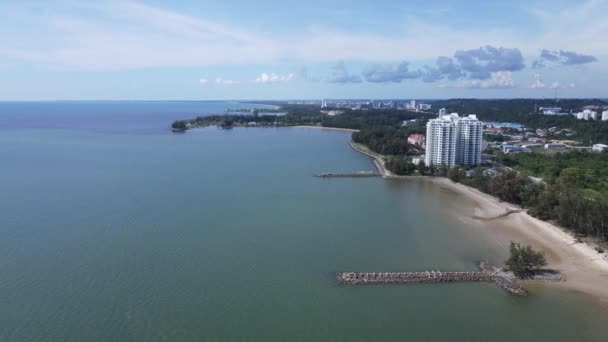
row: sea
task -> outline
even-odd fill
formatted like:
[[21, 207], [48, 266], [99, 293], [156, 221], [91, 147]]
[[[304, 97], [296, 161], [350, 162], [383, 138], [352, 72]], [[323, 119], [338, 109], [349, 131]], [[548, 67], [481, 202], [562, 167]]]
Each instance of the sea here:
[[507, 257], [508, 239], [497, 238], [497, 228], [471, 218], [475, 204], [461, 195], [430, 182], [373, 178], [316, 178], [317, 173], [374, 170], [369, 159], [348, 147], [349, 133], [305, 128], [239, 128], [221, 130], [211, 127], [173, 134], [168, 128], [173, 120], [261, 105], [234, 102], [160, 101], [152, 102], [0, 102], [0, 341], [515, 341], [608, 341], [608, 305], [592, 297], [543, 285], [531, 287], [529, 297], [513, 297], [491, 284], [456, 284], [341, 287], [336, 284], [336, 271], [375, 271], [474, 270], [479, 259], [500, 263]]

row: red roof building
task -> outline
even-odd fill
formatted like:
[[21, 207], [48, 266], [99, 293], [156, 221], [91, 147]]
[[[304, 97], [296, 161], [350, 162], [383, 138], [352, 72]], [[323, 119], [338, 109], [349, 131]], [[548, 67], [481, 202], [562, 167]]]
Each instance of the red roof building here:
[[419, 146], [424, 147], [425, 145], [425, 136], [421, 134], [411, 134], [408, 138], [408, 143]]

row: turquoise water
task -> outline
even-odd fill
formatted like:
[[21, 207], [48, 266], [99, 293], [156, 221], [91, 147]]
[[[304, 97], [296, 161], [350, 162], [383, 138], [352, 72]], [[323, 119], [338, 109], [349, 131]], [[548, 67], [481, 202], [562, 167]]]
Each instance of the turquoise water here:
[[376, 179], [322, 179], [311, 176], [319, 172], [372, 170], [370, 161], [347, 147], [347, 133], [291, 128], [236, 128], [231, 130], [201, 129], [173, 135], [163, 125], [143, 131], [136, 128], [140, 119], [126, 122], [123, 130], [93, 129], [85, 121], [68, 127], [4, 127], [0, 132], [0, 213], [0, 341], [202, 341], [369, 340], [496, 341], [528, 340], [541, 341], [604, 341], [608, 336], [607, 309], [589, 297], [540, 286], [528, 298], [513, 298], [490, 284], [357, 287], [336, 287], [333, 272], [346, 270], [383, 271], [438, 269], [449, 270], [473, 270], [478, 259], [502, 260], [506, 254], [505, 242], [495, 242], [483, 226], [461, 214], [471, 213], [474, 205], [459, 195], [430, 183]]

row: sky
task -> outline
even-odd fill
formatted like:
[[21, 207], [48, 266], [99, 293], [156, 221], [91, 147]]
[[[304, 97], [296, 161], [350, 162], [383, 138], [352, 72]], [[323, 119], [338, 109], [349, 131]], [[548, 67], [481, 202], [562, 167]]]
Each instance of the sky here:
[[367, 0], [332, 1], [306, 0], [208, 1], [204, 0], [140, 1], [0, 0], [0, 101], [77, 100], [226, 100], [350, 98], [381, 99], [439, 98], [586, 97], [607, 98], [608, 70], [608, 0], [569, 1], [559, 0], [494, 1], [480, 0], [441, 1]]

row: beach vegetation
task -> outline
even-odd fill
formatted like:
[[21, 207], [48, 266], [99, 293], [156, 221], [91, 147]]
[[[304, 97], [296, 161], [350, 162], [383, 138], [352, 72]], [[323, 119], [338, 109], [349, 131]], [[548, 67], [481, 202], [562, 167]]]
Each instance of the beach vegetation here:
[[523, 246], [515, 242], [511, 241], [509, 248], [510, 254], [509, 258], [507, 259], [505, 263], [507, 270], [512, 271], [516, 277], [525, 278], [533, 276], [538, 270], [547, 265], [545, 257], [543, 253], [535, 250], [529, 245]]

